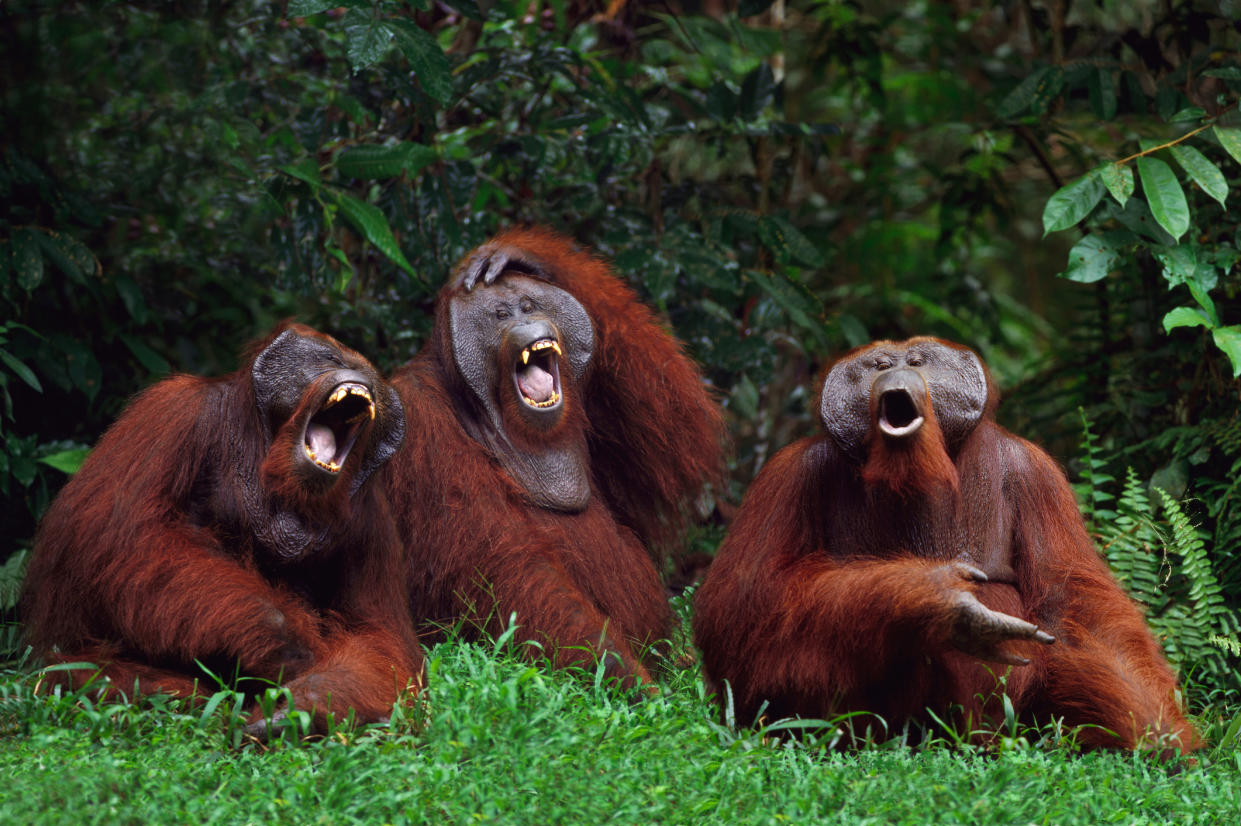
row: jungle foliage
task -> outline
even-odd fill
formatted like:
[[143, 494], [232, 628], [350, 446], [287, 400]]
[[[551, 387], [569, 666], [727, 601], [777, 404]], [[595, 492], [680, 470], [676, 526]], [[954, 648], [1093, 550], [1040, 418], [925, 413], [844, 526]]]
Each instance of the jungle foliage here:
[[[511, 222], [548, 223], [606, 254], [686, 341], [725, 403], [736, 453], [730, 489], [717, 492], [724, 513], [773, 451], [813, 429], [813, 376], [831, 355], [874, 338], [933, 333], [977, 348], [1007, 394], [1001, 418], [1098, 482], [1084, 503], [1110, 562], [1125, 572], [1185, 669], [1220, 691], [1236, 689], [1236, 609], [1241, 606], [1241, 429], [1237, 417], [1241, 340], [1235, 186], [1241, 178], [1241, 8], [1234, 2], [851, 2], [847, 0], [630, 3], [355, 0], [113, 2], [14, 0], [0, 5], [0, 481], [7, 546], [0, 548], [0, 608], [11, 608], [24, 554], [45, 505], [133, 392], [174, 370], [211, 374], [231, 370], [240, 344], [286, 315], [326, 329], [388, 369], [410, 357], [429, 331], [431, 298], [460, 254]], [[1142, 550], [1183, 567], [1142, 562], [1129, 547]], [[1082, 409], [1094, 441], [1080, 449]], [[0, 647], [17, 642], [11, 623]]]

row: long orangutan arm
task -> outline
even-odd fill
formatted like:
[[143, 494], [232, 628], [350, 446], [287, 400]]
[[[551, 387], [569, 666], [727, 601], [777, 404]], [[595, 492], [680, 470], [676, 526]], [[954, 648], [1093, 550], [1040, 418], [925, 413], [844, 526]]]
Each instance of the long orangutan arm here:
[[49, 643], [63, 646], [75, 643], [57, 629], [70, 627], [56, 617], [58, 598], [102, 616], [107, 627], [84, 628], [88, 636], [113, 640], [152, 659], [173, 659], [183, 662], [220, 655], [236, 657], [247, 674], [270, 677], [294, 671], [310, 657], [316, 636], [313, 622], [295, 600], [275, 590], [253, 571], [229, 556], [210, 529], [191, 524], [186, 514], [187, 497], [202, 472], [206, 455], [217, 447], [201, 434], [200, 415], [211, 401], [205, 381], [181, 376], [158, 384], [138, 398], [106, 434], [47, 517], [39, 541], [54, 579], [64, 577], [37, 598], [35, 623], [49, 629]]
[[930, 561], [908, 556], [845, 559], [832, 556], [831, 537], [822, 537], [812, 523], [822, 507], [849, 507], [851, 503], [830, 501], [827, 479], [832, 472], [849, 472], [832, 466], [828, 448], [807, 439], [777, 454], [755, 481], [697, 597], [696, 635], [709, 672], [717, 681], [728, 677], [754, 700], [791, 692], [820, 693], [821, 704], [829, 705], [832, 697], [864, 701], [867, 687], [920, 660], [953, 648], [997, 661], [1021, 662], [1007, 653], [1001, 644], [1014, 638], [1046, 639], [1033, 624], [984, 608], [972, 592], [971, 583], [981, 581], [982, 573], [962, 563]]
[[[1032, 444], [1011, 436], [1013, 492], [1017, 510], [1016, 562], [1019, 580], [1035, 617], [1057, 635], [1057, 644], [1038, 653], [1036, 666], [1045, 670], [1052, 713], [1072, 724], [1095, 723], [1115, 733], [1127, 748], [1138, 744], [1147, 730], [1156, 735], [1172, 735], [1181, 751], [1196, 749], [1202, 742], [1180, 708], [1176, 677], [1135, 602], [1122, 590], [1091, 542], [1064, 474], [1051, 457]], [[1101, 745], [1118, 745], [1117, 740], [1104, 732], [1086, 731], [1083, 738]]]

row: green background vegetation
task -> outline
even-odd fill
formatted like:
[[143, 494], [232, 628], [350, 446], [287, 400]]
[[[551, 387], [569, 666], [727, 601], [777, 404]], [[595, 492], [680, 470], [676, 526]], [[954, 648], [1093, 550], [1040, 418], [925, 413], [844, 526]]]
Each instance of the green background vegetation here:
[[[930, 333], [974, 346], [989, 363], [1005, 395], [1001, 421], [1045, 445], [1068, 467], [1101, 550], [1146, 610], [1188, 685], [1189, 703], [1218, 741], [1215, 764], [1236, 767], [1231, 728], [1239, 702], [1237, 610], [1241, 603], [1241, 467], [1238, 182], [1241, 178], [1241, 3], [1186, 0], [866, 3], [837, 0], [630, 3], [613, 10], [582, 2], [223, 2], [99, 3], [8, 0], [0, 5], [0, 517], [0, 658], [22, 656], [13, 604], [38, 516], [132, 393], [175, 370], [212, 375], [232, 370], [241, 344], [289, 315], [333, 333], [387, 370], [411, 357], [428, 333], [433, 295], [458, 257], [501, 227], [522, 222], [548, 224], [603, 252], [688, 344], [724, 403], [735, 450], [729, 487], [715, 493], [726, 514], [765, 459], [796, 437], [814, 432], [814, 376], [832, 355], [874, 338]], [[688, 726], [687, 767], [616, 784], [675, 790], [678, 813], [752, 811], [756, 823], [785, 810], [763, 807], [762, 791], [696, 781], [708, 764], [792, 789], [790, 817], [838, 797], [833, 777], [947, 772], [957, 756], [877, 752], [848, 763], [724, 742], [687, 676], [650, 713], [625, 705], [611, 738], [644, 737], [643, 726]], [[218, 749], [212, 723], [138, 717], [105, 736], [63, 707], [30, 701], [20, 667], [3, 687], [3, 762], [31, 767], [41, 746], [128, 762], [104, 777], [143, 773], [145, 762]], [[1136, 766], [1101, 812], [1164, 819], [1129, 794], [1150, 770], [1123, 755], [1063, 763], [1023, 750], [1018, 763], [962, 762], [961, 788], [1005, 784], [1004, 771], [1089, 785], [1092, 772]], [[397, 733], [357, 748], [402, 754], [375, 783], [442, 790], [420, 772], [505, 758], [442, 754], [461, 729], [443, 700], [416, 760]], [[311, 754], [219, 755], [232, 771], [267, 776], [291, 762], [327, 766], [337, 753], [324, 744]], [[545, 787], [492, 765], [519, 800], [571, 799], [568, 784]], [[521, 736], [591, 738], [594, 724], [581, 721]], [[168, 731], [165, 757], [137, 745]], [[577, 682], [541, 677], [555, 692], [584, 691]], [[1214, 776], [1189, 793], [1227, 796]], [[305, 795], [345, 794], [320, 784]], [[614, 799], [584, 797], [613, 812]]]

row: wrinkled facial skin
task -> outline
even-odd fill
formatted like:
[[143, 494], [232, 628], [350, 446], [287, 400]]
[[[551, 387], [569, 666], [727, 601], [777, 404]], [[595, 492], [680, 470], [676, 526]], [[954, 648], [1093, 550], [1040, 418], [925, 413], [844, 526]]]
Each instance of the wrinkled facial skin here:
[[404, 416], [397, 393], [383, 381], [369, 361], [330, 338], [301, 325], [293, 325], [270, 343], [253, 361], [251, 376], [256, 406], [269, 445], [257, 480], [240, 476], [246, 510], [259, 538], [281, 559], [298, 559], [322, 542], [333, 520], [346, 518], [348, 498], [398, 449], [405, 432]]
[[902, 342], [878, 342], [846, 355], [831, 368], [825, 381], [819, 410], [827, 431], [846, 454], [858, 460], [864, 456], [870, 435], [875, 428], [887, 440], [910, 439], [919, 431], [931, 412], [926, 409], [928, 393], [934, 415], [950, 451], [958, 447], [976, 426], [987, 406], [990, 392], [986, 372], [980, 359], [969, 349], [928, 338], [917, 338]]
[[463, 378], [487, 410], [494, 426], [504, 429], [502, 410], [515, 409], [523, 424], [537, 432], [551, 432], [562, 420], [566, 410], [564, 368], [577, 384], [584, 377], [593, 351], [593, 326], [584, 308], [566, 291], [536, 279], [509, 274], [500, 281], [454, 296], [450, 308], [451, 335], [454, 361]]

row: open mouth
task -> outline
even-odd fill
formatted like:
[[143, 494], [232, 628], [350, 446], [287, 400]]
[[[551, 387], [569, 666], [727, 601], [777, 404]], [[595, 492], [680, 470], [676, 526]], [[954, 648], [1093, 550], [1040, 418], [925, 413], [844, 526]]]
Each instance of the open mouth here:
[[884, 434], [894, 437], [906, 436], [918, 430], [925, 418], [919, 413], [909, 392], [903, 389], [892, 389], [884, 392], [879, 398], [878, 424]]
[[304, 439], [304, 449], [307, 456], [316, 466], [332, 474], [339, 473], [366, 422], [374, 419], [376, 412], [375, 404], [370, 390], [362, 384], [346, 381], [334, 389], [317, 412], [312, 416], [307, 426]]
[[561, 354], [561, 347], [555, 339], [543, 338], [532, 343], [521, 350], [521, 364], [516, 367], [515, 377], [520, 396], [525, 404], [536, 409], [546, 409], [554, 407], [561, 402], [560, 376], [557, 359]]

